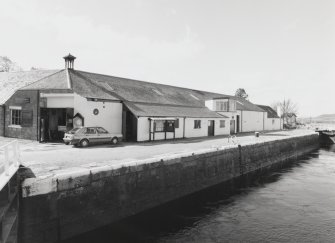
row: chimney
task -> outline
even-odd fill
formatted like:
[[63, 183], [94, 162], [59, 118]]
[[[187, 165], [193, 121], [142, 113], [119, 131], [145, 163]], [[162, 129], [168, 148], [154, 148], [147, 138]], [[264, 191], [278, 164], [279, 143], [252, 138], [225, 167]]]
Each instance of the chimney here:
[[77, 58], [69, 53], [68, 55], [63, 57], [65, 61], [65, 69], [74, 69], [74, 60]]

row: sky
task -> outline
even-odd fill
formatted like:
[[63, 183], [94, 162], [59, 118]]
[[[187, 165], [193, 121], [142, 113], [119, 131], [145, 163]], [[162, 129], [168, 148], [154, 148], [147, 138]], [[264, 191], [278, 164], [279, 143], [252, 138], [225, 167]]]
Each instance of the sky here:
[[8, 56], [25, 70], [35, 67], [46, 69], [59, 69], [64, 68], [63, 56], [70, 53], [76, 56], [75, 69], [111, 75], [233, 95], [238, 88], [245, 88], [251, 102], [258, 104], [270, 105], [278, 100], [291, 99], [298, 107], [298, 116], [305, 117], [335, 113], [335, 1], [331, 0], [170, 0], [80, 0], [0, 0], [0, 56]]

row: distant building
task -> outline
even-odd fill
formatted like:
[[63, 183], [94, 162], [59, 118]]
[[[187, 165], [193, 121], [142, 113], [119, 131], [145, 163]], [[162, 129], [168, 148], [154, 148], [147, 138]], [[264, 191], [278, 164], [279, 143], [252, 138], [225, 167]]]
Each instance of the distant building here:
[[286, 126], [290, 128], [291, 127], [296, 127], [297, 123], [297, 115], [294, 113], [285, 113], [282, 115], [284, 122], [284, 126]]
[[101, 126], [113, 133], [122, 133], [125, 140], [130, 141], [146, 141], [209, 136], [226, 135], [233, 133], [265, 130], [264, 115], [268, 112], [246, 100], [232, 96], [159, 84], [75, 70], [73, 69], [75, 57], [69, 54], [65, 58], [65, 69], [59, 70], [37, 70], [25, 72], [7, 73], [0, 73], [0, 83], [7, 84], [7, 89], [0, 88], [0, 136], [4, 136], [31, 139], [40, 141], [61, 140], [65, 131], [81, 126]]

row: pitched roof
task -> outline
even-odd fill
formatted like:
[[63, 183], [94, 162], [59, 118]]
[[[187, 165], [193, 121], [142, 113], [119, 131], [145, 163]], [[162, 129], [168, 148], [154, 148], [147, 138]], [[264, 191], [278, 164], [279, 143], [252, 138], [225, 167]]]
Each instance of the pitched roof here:
[[279, 118], [279, 116], [278, 116], [276, 111], [269, 106], [261, 105], [256, 105], [265, 111], [267, 112], [268, 116], [268, 118]]
[[58, 72], [60, 70], [34, 70], [30, 71], [26, 71], [8, 72], [0, 72], [0, 105], [5, 103], [17, 90], [25, 86], [43, 78], [54, 73]]
[[22, 90], [37, 90], [56, 89], [61, 89], [59, 90], [66, 89], [71, 89], [71, 88], [68, 81], [66, 70], [61, 70], [57, 72], [43, 78], [22, 88]]
[[135, 116], [142, 117], [164, 117], [168, 116], [175, 117], [183, 117], [206, 118], [226, 118], [228, 117], [219, 114], [210, 110], [206, 107], [189, 107], [172, 105], [152, 104], [145, 103], [129, 102], [124, 102], [128, 108]]
[[41, 90], [46, 89], [70, 89], [74, 92], [86, 98], [93, 98], [119, 100], [138, 103], [144, 103], [190, 107], [205, 107], [205, 101], [216, 98], [231, 98], [237, 100], [237, 110], [243, 110], [258, 111], [263, 112], [263, 110], [250, 102], [238, 97], [215, 93], [178, 87], [167, 85], [136, 80], [117, 77], [70, 69], [66, 69], [53, 74], [42, 79], [24, 88], [25, 89], [37, 89]]

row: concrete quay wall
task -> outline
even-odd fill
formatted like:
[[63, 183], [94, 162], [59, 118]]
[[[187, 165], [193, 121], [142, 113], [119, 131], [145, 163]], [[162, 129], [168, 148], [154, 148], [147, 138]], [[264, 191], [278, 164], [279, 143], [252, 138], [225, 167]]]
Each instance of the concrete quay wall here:
[[23, 182], [20, 215], [20, 237], [22, 242], [57, 242], [111, 223], [123, 218], [140, 212], [206, 188], [251, 172], [271, 168], [269, 167], [297, 159], [298, 157], [315, 149], [319, 146], [317, 133], [303, 136], [290, 137], [272, 141], [218, 148], [213, 148], [189, 154], [160, 159], [152, 159], [147, 161], [112, 169], [102, 168], [92, 169], [86, 173], [69, 174], [34, 183], [34, 178], [30, 178]]

